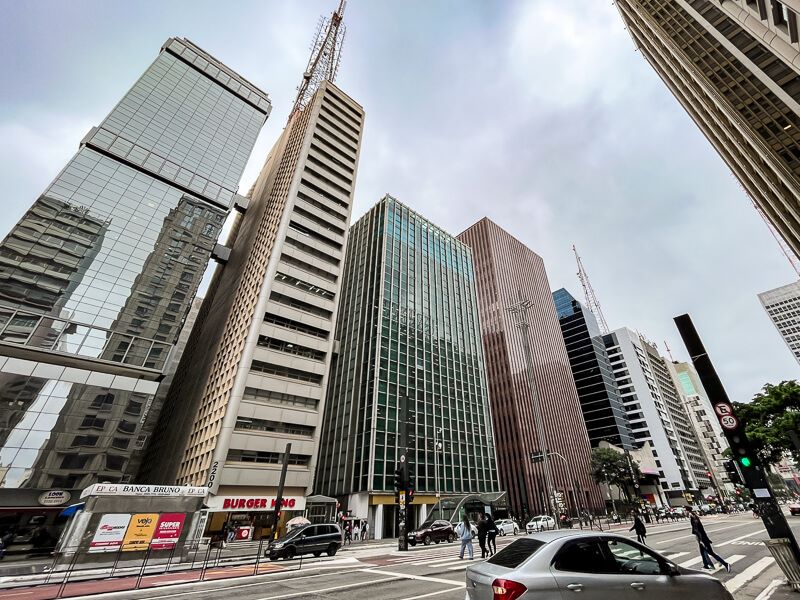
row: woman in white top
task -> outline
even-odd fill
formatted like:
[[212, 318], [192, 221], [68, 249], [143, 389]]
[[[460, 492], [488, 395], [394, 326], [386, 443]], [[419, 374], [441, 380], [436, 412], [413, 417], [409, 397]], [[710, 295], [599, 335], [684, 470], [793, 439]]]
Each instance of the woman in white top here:
[[465, 549], [468, 549], [469, 559], [472, 561], [473, 557], [472, 534], [471, 525], [467, 514], [465, 512], [463, 519], [455, 528], [455, 532], [461, 542], [459, 557], [460, 559], [464, 558]]

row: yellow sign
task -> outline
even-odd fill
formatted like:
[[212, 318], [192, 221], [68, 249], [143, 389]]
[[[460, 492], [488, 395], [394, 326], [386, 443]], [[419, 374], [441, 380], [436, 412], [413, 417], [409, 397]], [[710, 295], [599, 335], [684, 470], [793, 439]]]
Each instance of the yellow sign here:
[[122, 551], [146, 551], [155, 531], [159, 515], [152, 512], [152, 514], [132, 514], [129, 526], [125, 534], [122, 544]]

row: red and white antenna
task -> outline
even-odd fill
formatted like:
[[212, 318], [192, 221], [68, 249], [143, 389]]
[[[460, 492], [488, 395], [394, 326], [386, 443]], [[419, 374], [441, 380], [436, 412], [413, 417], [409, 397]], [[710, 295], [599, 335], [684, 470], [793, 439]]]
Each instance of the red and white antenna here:
[[321, 18], [318, 25], [314, 40], [311, 46], [311, 55], [303, 76], [294, 105], [290, 114], [290, 118], [297, 111], [303, 110], [323, 81], [334, 81], [339, 67], [343, 42], [346, 29], [343, 23], [343, 15], [346, 4], [346, 0], [340, 0], [338, 8], [327, 18]]
[[573, 245], [573, 252], [574, 252], [578, 268], [577, 274], [583, 288], [587, 306], [591, 312], [595, 315], [602, 334], [608, 334], [610, 330], [601, 309], [600, 304], [596, 297], [588, 276], [583, 266], [581, 258], [577, 251], [575, 245]]

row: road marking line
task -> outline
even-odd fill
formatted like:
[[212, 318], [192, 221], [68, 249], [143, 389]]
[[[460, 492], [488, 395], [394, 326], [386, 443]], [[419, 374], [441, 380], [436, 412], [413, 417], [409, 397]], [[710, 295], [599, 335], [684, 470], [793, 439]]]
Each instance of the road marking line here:
[[770, 556], [761, 559], [743, 571], [732, 578], [724, 584], [728, 591], [732, 593], [736, 592], [748, 582], [756, 577], [767, 567], [776, 561]]
[[416, 600], [433, 596], [445, 593], [452, 593], [453, 589], [451, 588], [442, 590], [428, 593], [420, 595], [404, 598], [401, 600]]
[[673, 553], [667, 553], [665, 554], [666, 558], [671, 559], [669, 560], [674, 560], [682, 556], [688, 555], [690, 553], [688, 552], [675, 552]]
[[372, 573], [380, 575], [390, 575], [396, 578], [402, 578], [450, 585], [456, 587], [465, 587], [465, 582], [459, 582], [447, 579], [438, 578], [408, 574], [404, 573], [392, 572], [374, 569], [363, 569], [359, 572], [368, 573]]
[[689, 568], [693, 566], [702, 562], [702, 557], [695, 557], [695, 558], [685, 561], [679, 564], [680, 567]]
[[[673, 538], [656, 542], [658, 544], [665, 544], [683, 539], [688, 538], [694, 537], [694, 533]], [[735, 528], [739, 528], [742, 524], [733, 525], [721, 528], [707, 531], [710, 533], [715, 533], [729, 529]]]
[[309, 595], [326, 593], [328, 592], [357, 587], [398, 580], [398, 576], [393, 576], [382, 579], [348, 584], [321, 589], [309, 590], [274, 596], [268, 596], [256, 599], [259, 600], [275, 600], [305, 596]]
[[778, 587], [784, 583], [784, 581], [780, 579], [776, 579], [771, 582], [756, 598], [755, 600], [767, 600], [771, 597]]
[[764, 533], [766, 533], [766, 529], [760, 529], [752, 533], [744, 535], [738, 537], [721, 543], [716, 545], [718, 547], [729, 545], [740, 540], [757, 535]]
[[[745, 555], [733, 555], [725, 560], [731, 565], [741, 560], [747, 556]], [[720, 565], [716, 566], [710, 573], [715, 573], [720, 571], [725, 568]]]

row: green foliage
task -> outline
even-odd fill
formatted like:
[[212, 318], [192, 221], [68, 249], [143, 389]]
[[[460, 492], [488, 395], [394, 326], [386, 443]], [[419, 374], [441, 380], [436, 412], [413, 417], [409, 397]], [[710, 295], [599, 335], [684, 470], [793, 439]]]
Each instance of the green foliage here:
[[796, 460], [800, 460], [800, 449], [796, 448], [792, 441], [792, 434], [797, 435], [800, 430], [800, 384], [793, 380], [774, 385], [768, 383], [763, 387], [762, 392], [756, 395], [750, 403], [734, 403], [735, 412], [745, 426], [747, 435], [754, 449], [766, 464], [778, 462], [785, 451], [791, 453]]
[[[604, 483], [618, 486], [629, 497], [628, 487], [636, 483], [641, 476], [639, 465], [634, 459], [630, 458], [630, 464], [627, 456], [609, 448], [597, 448], [592, 451], [591, 465], [593, 478], [598, 483]], [[631, 477], [631, 465], [635, 476]]]

